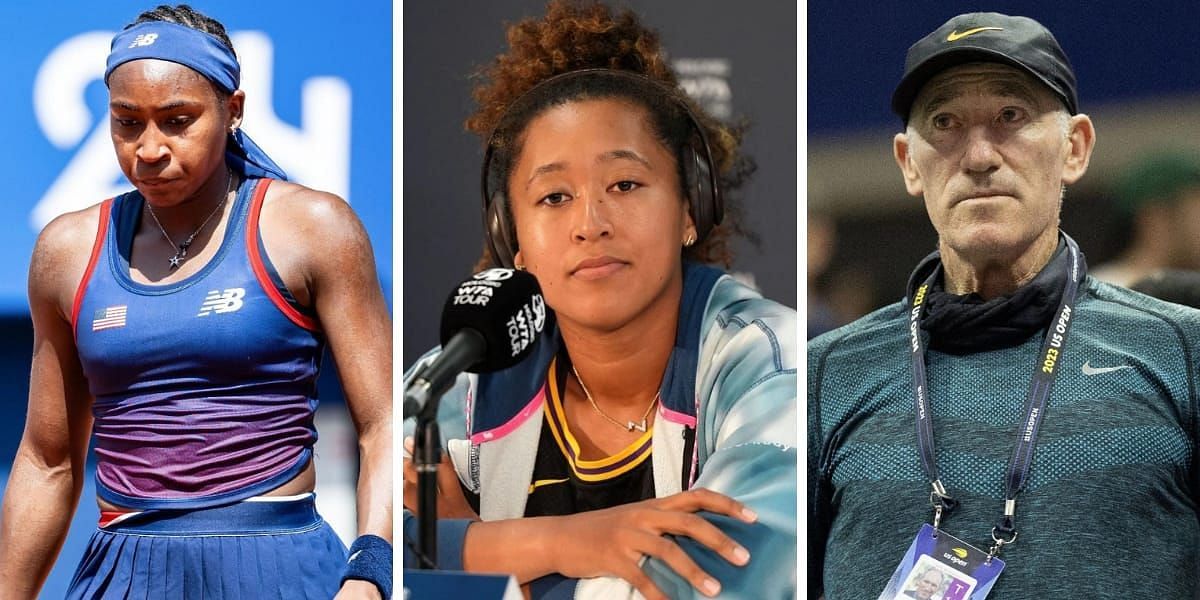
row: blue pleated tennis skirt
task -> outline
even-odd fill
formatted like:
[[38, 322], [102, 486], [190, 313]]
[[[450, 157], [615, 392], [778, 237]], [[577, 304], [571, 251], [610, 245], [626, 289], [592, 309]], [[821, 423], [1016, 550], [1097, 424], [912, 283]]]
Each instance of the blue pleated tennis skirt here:
[[346, 547], [316, 510], [312, 496], [302, 499], [283, 501], [246, 501], [223, 507], [188, 511], [150, 510], [95, 532], [67, 592], [67, 599], [142, 599], [221, 600], [225, 599], [330, 600], [337, 592], [346, 560]]

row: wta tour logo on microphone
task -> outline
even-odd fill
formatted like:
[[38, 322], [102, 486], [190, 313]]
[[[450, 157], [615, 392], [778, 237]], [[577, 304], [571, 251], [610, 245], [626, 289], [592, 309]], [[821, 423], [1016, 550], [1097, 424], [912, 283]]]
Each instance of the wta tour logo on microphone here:
[[513, 277], [513, 270], [497, 268], [493, 268], [474, 274], [470, 280], [462, 282], [459, 286], [452, 301], [453, 305], [468, 305], [487, 306], [494, 294], [495, 290], [501, 287], [505, 281]]
[[507, 323], [512, 352], [512, 356], [516, 356], [534, 342], [544, 327], [546, 315], [544, 301], [541, 294], [535, 294], [528, 303], [520, 307]]
[[[536, 291], [536, 281], [533, 276], [524, 273], [518, 274], [514, 269], [494, 268], [477, 273], [470, 279], [461, 283], [455, 291], [450, 302], [452, 306], [468, 306], [487, 307], [507, 281], [517, 278], [511, 285], [527, 285]], [[540, 292], [531, 295], [528, 302], [518, 305], [515, 311], [505, 321], [512, 357], [520, 354], [533, 343], [544, 328], [546, 320], [546, 309], [543, 297]], [[505, 306], [500, 306], [498, 310], [505, 311]], [[520, 278], [528, 278], [524, 282]]]

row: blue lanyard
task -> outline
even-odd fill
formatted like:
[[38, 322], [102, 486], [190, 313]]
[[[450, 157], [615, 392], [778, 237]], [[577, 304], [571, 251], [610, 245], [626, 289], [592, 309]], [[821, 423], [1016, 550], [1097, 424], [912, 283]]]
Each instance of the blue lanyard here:
[[[1038, 432], [1065, 347], [1071, 324], [1074, 320], [1076, 297], [1083, 278], [1081, 254], [1075, 242], [1063, 233], [1069, 256], [1069, 271], [1056, 315], [1047, 332], [1031, 380], [1017, 437], [1017, 442], [1008, 466], [1005, 483], [1005, 504], [1003, 514], [992, 531], [993, 545], [989, 554], [989, 559], [997, 554], [1003, 545], [1015, 542], [1016, 534], [1014, 519], [1016, 498], [1028, 481]], [[922, 468], [932, 483], [931, 502], [935, 510], [934, 527], [938, 527], [943, 514], [952, 511], [958, 504], [947, 492], [939, 477], [934, 442], [932, 415], [929, 407], [925, 347], [920, 330], [920, 321], [924, 313], [926, 294], [941, 274], [942, 268], [940, 263], [914, 293], [910, 305], [909, 324], [917, 434]]]

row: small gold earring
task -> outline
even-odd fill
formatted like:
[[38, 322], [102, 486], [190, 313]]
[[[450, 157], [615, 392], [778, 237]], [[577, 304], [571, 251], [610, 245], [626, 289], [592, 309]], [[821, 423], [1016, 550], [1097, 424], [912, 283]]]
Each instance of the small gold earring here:
[[689, 234], [687, 238], [684, 240], [683, 247], [690, 247], [696, 242], [696, 238], [693, 234]]
[[525, 271], [526, 269], [525, 265], [521, 264], [514, 264], [514, 266], [515, 270], [520, 271]]

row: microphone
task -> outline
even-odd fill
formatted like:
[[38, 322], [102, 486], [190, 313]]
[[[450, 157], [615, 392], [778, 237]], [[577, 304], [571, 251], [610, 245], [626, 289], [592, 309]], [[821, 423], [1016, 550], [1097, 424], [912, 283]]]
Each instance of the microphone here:
[[441, 353], [415, 376], [405, 393], [404, 415], [411, 416], [422, 410], [431, 398], [439, 398], [451, 385], [461, 372], [484, 373], [502, 370], [517, 364], [529, 355], [546, 322], [546, 308], [540, 288], [535, 277], [523, 271], [495, 268], [478, 273], [454, 287], [444, 305], [440, 327]]

